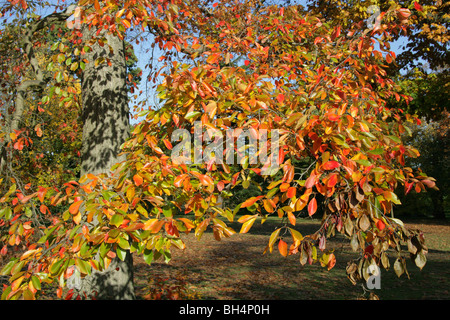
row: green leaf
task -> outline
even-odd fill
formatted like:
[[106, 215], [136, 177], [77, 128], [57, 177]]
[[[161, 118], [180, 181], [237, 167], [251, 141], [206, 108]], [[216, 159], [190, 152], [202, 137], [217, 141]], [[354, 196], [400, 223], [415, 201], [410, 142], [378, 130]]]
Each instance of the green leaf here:
[[13, 260], [12, 260], [5, 265], [0, 272], [0, 275], [2, 275], [6, 276], [10, 274], [12, 269], [17, 262], [17, 259]]
[[375, 155], [380, 155], [384, 153], [385, 149], [381, 148], [375, 148], [377, 149], [369, 150], [368, 153]]
[[105, 200], [110, 201], [111, 198], [116, 196], [117, 194], [115, 192], [107, 190], [105, 190], [101, 192], [102, 195]]
[[77, 267], [80, 272], [81, 273], [86, 274], [90, 274], [91, 270], [91, 265], [87, 262], [83, 260], [79, 259], [76, 259], [75, 262], [76, 267]]
[[55, 226], [53, 227], [47, 231], [45, 235], [38, 240], [38, 243], [45, 243], [50, 235], [53, 233], [58, 226]]
[[388, 137], [388, 138], [399, 144], [403, 143], [402, 142], [400, 138], [396, 136], [391, 135], [389, 136]]
[[148, 264], [150, 265], [153, 260], [154, 256], [154, 254], [153, 250], [151, 250], [145, 249], [144, 251], [143, 258], [144, 256], [144, 261]]
[[4, 217], [5, 220], [10, 220], [10, 219], [12, 215], [12, 211], [10, 207], [7, 207], [3, 209], [0, 212], [0, 218]]
[[169, 218], [173, 217], [173, 208], [170, 206], [165, 206], [163, 209], [163, 213], [165, 217]]
[[118, 227], [121, 225], [124, 219], [124, 217], [120, 214], [114, 214], [111, 219], [110, 222], [110, 224], [115, 226]]
[[127, 251], [119, 247], [116, 248], [116, 253], [119, 259], [123, 261], [124, 261], [126, 257]]
[[187, 120], [191, 119], [199, 115], [201, 115], [201, 112], [197, 111], [192, 111], [188, 113], [187, 113], [185, 117], [186, 121]]
[[59, 260], [50, 267], [50, 273], [53, 275], [58, 275], [61, 269], [61, 267], [65, 260]]
[[267, 193], [266, 198], [271, 199], [279, 190], [278, 186], [277, 188], [274, 188], [272, 189]]
[[60, 70], [56, 75], [56, 77], [55, 77], [57, 82], [61, 82], [63, 78], [63, 74]]
[[78, 226], [75, 226], [72, 230], [69, 235], [69, 239], [73, 239], [73, 237], [77, 234], [79, 229], [81, 228], [81, 225], [76, 225]]
[[360, 164], [364, 166], [369, 166], [373, 164], [368, 160], [361, 159], [359, 160], [354, 160], [359, 164]]
[[124, 249], [125, 250], [129, 250], [130, 248], [130, 246], [129, 241], [124, 238], [120, 237], [118, 243], [120, 248]]

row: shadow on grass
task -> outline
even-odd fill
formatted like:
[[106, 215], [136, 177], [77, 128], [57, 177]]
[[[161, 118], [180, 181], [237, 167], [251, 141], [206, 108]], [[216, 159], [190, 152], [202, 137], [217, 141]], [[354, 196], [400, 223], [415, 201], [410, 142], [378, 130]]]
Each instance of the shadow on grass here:
[[[348, 300], [361, 298], [365, 291], [360, 284], [355, 286], [347, 279], [346, 270], [347, 262], [357, 257], [357, 253], [351, 251], [348, 240], [340, 235], [328, 240], [329, 247], [334, 248], [337, 262], [334, 268], [329, 271], [318, 264], [301, 266], [298, 255], [282, 257], [275, 247], [272, 253], [262, 254], [268, 243], [270, 235], [279, 225], [278, 220], [270, 219], [261, 225], [260, 221], [256, 221], [248, 234], [236, 234], [221, 241], [215, 241], [209, 228], [199, 241], [192, 234], [185, 237], [187, 248], [183, 251], [173, 252], [173, 258], [170, 263], [156, 262], [149, 266], [140, 265], [142, 269], [140, 273], [145, 274], [147, 278], [153, 275], [164, 275], [168, 277], [181, 274], [193, 289], [199, 293], [202, 299], [209, 300], [224, 299], [233, 300]], [[428, 261], [423, 270], [419, 270], [409, 259], [406, 246], [405, 249], [410, 280], [405, 274], [398, 278], [393, 269], [396, 253], [390, 252], [391, 269], [381, 271], [381, 289], [373, 291], [383, 300], [437, 299], [449, 299], [450, 272], [448, 268], [450, 253], [446, 246], [440, 246], [438, 240], [445, 243], [449, 238], [447, 230], [437, 227], [426, 231], [438, 239], [429, 245]], [[317, 219], [301, 219], [296, 227], [303, 235], [315, 232], [321, 224]], [[239, 233], [241, 223], [226, 223]], [[289, 232], [285, 238], [290, 239]]]

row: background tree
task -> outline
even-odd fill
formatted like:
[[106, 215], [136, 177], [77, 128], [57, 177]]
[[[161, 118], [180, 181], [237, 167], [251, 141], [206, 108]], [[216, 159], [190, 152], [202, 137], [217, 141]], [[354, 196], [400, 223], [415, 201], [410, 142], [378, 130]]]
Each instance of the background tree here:
[[[401, 0], [397, 1], [387, 1], [367, 0], [363, 1], [329, 0], [310, 0], [306, 2], [308, 10], [312, 11], [323, 16], [325, 20], [336, 25], [340, 25], [344, 28], [365, 19], [367, 23], [376, 23], [376, 18], [379, 13], [387, 11], [392, 5], [398, 5], [403, 8], [411, 10], [411, 17], [404, 17], [409, 20], [403, 27], [401, 32], [390, 34], [391, 40], [397, 40], [401, 37], [406, 38], [403, 50], [397, 57], [396, 62], [400, 68], [406, 68], [410, 69], [423, 63], [427, 63], [432, 69], [442, 68], [449, 64], [448, 44], [449, 42], [448, 34], [449, 24], [449, 6], [448, 2], [437, 0], [405, 1]], [[399, 16], [401, 17], [406, 12], [399, 12]], [[379, 11], [375, 10], [373, 6], [379, 7]]]

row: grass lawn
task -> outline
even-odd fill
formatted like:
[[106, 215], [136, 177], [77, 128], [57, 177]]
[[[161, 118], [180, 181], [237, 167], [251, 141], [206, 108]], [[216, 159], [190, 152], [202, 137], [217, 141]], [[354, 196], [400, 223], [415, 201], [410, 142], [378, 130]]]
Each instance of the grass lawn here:
[[[135, 277], [138, 297], [142, 299], [148, 289], [148, 278], [167, 279], [165, 285], [178, 283], [173, 278], [184, 281], [182, 286], [188, 288], [193, 298], [213, 300], [256, 300], [277, 299], [284, 300], [357, 299], [362, 297], [364, 290], [359, 286], [353, 286], [347, 278], [345, 270], [347, 263], [354, 255], [346, 239], [337, 237], [329, 241], [328, 245], [334, 248], [337, 260], [336, 266], [329, 272], [318, 264], [301, 266], [298, 254], [284, 259], [275, 248], [273, 253], [262, 254], [267, 244], [270, 233], [274, 230], [275, 224], [269, 220], [262, 226], [256, 223], [248, 234], [236, 234], [219, 242], [214, 239], [211, 233], [205, 233], [199, 242], [192, 234], [185, 237], [187, 248], [183, 251], [174, 249], [172, 253], [173, 257], [169, 264], [158, 261], [149, 266], [139, 257], [135, 258]], [[408, 259], [409, 280], [405, 274], [398, 278], [392, 268], [388, 271], [382, 270], [381, 279], [381, 289], [374, 292], [383, 300], [438, 299], [449, 299], [450, 273], [449, 265], [450, 259], [450, 223], [438, 224], [431, 221], [418, 221], [407, 225], [417, 227], [424, 231], [429, 250], [426, 267], [421, 271]], [[319, 224], [312, 219], [300, 220], [299, 230], [304, 234], [316, 229]], [[239, 226], [235, 225], [235, 230], [239, 230]]]

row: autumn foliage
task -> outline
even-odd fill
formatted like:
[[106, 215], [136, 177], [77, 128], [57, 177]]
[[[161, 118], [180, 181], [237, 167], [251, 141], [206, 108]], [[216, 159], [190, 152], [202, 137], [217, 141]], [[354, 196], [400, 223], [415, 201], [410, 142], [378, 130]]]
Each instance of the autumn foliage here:
[[[301, 265], [319, 263], [330, 271], [338, 258], [327, 246], [327, 239], [338, 233], [347, 236], [353, 250], [360, 253], [357, 260], [349, 262], [348, 277], [354, 283], [367, 278], [369, 266], [374, 264], [390, 269], [389, 255], [395, 259], [393, 267], [398, 276], [407, 272], [401, 245], [406, 244], [412, 259], [420, 269], [425, 266], [427, 249], [421, 231], [407, 229], [400, 220], [393, 218], [393, 207], [401, 204], [395, 192], [402, 185], [405, 193], [418, 192], [434, 187], [434, 179], [405, 166], [405, 158], [419, 156], [419, 151], [401, 141], [401, 137], [417, 119], [401, 110], [386, 108], [387, 99], [409, 100], [387, 75], [386, 66], [395, 62], [395, 53], [383, 46], [377, 47], [394, 31], [401, 27], [409, 12], [394, 6], [382, 16], [390, 22], [380, 24], [375, 30], [367, 29], [364, 20], [345, 30], [298, 10], [296, 6], [276, 7], [260, 7], [258, 1], [226, 1], [203, 4], [196, 1], [112, 1], [83, 0], [78, 3], [82, 22], [104, 28], [122, 37], [130, 27], [154, 34], [156, 44], [164, 53], [160, 60], [166, 65], [153, 76], [165, 79], [156, 87], [161, 103], [159, 108], [141, 107], [143, 120], [132, 130], [132, 135], [123, 147], [127, 160], [114, 166], [108, 175], [88, 174], [59, 186], [34, 186], [27, 188], [12, 176], [2, 180], [2, 187], [8, 185], [0, 200], [0, 214], [2, 255], [16, 247], [24, 249], [23, 255], [8, 262], [1, 272], [9, 277], [10, 285], [3, 290], [2, 299], [37, 299], [43, 283], [59, 283], [58, 296], [62, 297], [68, 279], [76, 270], [83, 277], [95, 270], [104, 270], [114, 258], [124, 259], [126, 252], [141, 255], [148, 264], [157, 259], [171, 260], [171, 249], [184, 249], [183, 234], [192, 232], [199, 239], [206, 230], [211, 230], [218, 241], [237, 232], [250, 232], [254, 223], [263, 223], [268, 216], [279, 216], [280, 225], [269, 237], [266, 252], [278, 251], [282, 256], [297, 255]], [[262, 130], [278, 130], [280, 137], [279, 170], [272, 175], [261, 176], [261, 171], [267, 163], [252, 164], [245, 160], [234, 165], [211, 163], [196, 165], [174, 163], [170, 155], [175, 142], [170, 138], [175, 129], [186, 129], [193, 133], [195, 121], [200, 121], [205, 130], [212, 129], [225, 133], [227, 129], [245, 129], [257, 137]], [[54, 88], [50, 94], [62, 101], [75, 95], [75, 85], [59, 85], [76, 82], [86, 63], [108, 63], [107, 59], [84, 61], [83, 54], [96, 39], [83, 44], [78, 30], [67, 37], [67, 43], [52, 48]], [[222, 206], [222, 197], [232, 199], [233, 188], [239, 185], [246, 187], [254, 183], [262, 193], [232, 207]], [[312, 234], [304, 234], [296, 218], [301, 214], [313, 217], [321, 215], [321, 227]], [[19, 138], [12, 135], [8, 146], [17, 152], [28, 152], [14, 147]], [[10, 10], [26, 10], [25, 1], [11, 4]], [[226, 223], [237, 220], [243, 224], [240, 230], [232, 230]], [[43, 110], [51, 103], [46, 92], [41, 101]], [[72, 72], [56, 68], [56, 64], [63, 64]], [[46, 224], [38, 223], [44, 216]], [[272, 142], [269, 136], [266, 147]]]

